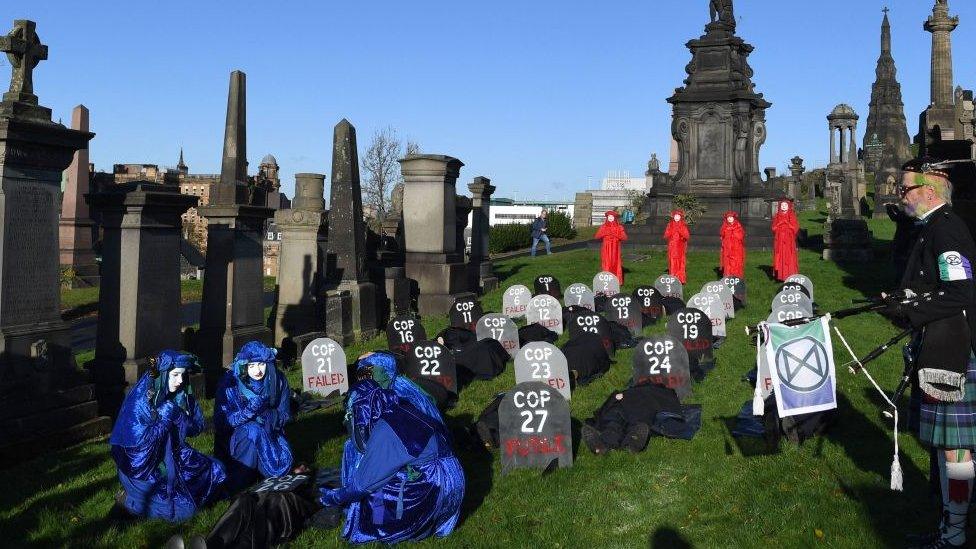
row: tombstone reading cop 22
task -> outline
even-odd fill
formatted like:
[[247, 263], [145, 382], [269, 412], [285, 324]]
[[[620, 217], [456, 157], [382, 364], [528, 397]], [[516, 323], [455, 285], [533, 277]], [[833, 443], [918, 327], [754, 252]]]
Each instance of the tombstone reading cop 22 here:
[[548, 274], [544, 274], [537, 277], [534, 282], [535, 295], [544, 294], [552, 295], [558, 299], [562, 297], [562, 293], [560, 283], [554, 276]]
[[637, 302], [645, 319], [645, 324], [656, 322], [663, 314], [663, 308], [660, 294], [653, 286], [643, 285], [634, 289], [632, 295]]
[[725, 312], [726, 318], [735, 318], [734, 296], [731, 290], [721, 279], [717, 281], [711, 282], [705, 284], [702, 289], [703, 292], [718, 295], [721, 299]]
[[667, 333], [681, 341], [688, 353], [691, 370], [697, 369], [700, 364], [713, 362], [711, 322], [707, 315], [702, 310], [687, 307], [677, 310], [674, 314], [670, 315], [667, 324]]
[[571, 392], [568, 363], [564, 355], [560, 349], [546, 342], [532, 342], [527, 344], [519, 350], [515, 358], [514, 366], [516, 383], [520, 383], [533, 381], [540, 382], [551, 388], [556, 390], [568, 401], [571, 397]]
[[663, 297], [675, 297], [679, 299], [683, 299], [683, 287], [680, 281], [675, 276], [668, 274], [664, 274], [657, 278], [653, 285]]
[[592, 282], [595, 295], [612, 296], [620, 293], [620, 284], [619, 280], [615, 274], [605, 271], [601, 271], [595, 275]]
[[487, 339], [495, 339], [509, 352], [510, 356], [514, 357], [519, 348], [519, 340], [518, 331], [514, 321], [504, 315], [496, 313], [489, 313], [481, 317], [478, 322], [476, 328], [476, 335], [478, 340]]
[[746, 305], [746, 299], [747, 293], [745, 280], [739, 277], [726, 277], [721, 280], [731, 290], [735, 302], [736, 300], [741, 308]]
[[327, 397], [348, 393], [349, 385], [346, 357], [344, 350], [338, 343], [329, 338], [317, 338], [306, 346], [301, 356], [303, 385], [305, 391]]
[[622, 293], [618, 293], [610, 297], [606, 302], [604, 308], [604, 312], [608, 320], [615, 322], [627, 328], [632, 335], [636, 336], [640, 334], [643, 328], [643, 321], [640, 307], [637, 301], [633, 297]]
[[500, 457], [503, 475], [512, 469], [525, 468], [546, 469], [553, 461], [557, 461], [559, 467], [571, 467], [573, 459], [570, 407], [566, 399], [557, 391], [542, 382], [521, 382], [506, 394], [499, 406]]
[[463, 328], [473, 332], [477, 321], [483, 314], [480, 302], [469, 296], [464, 296], [456, 299], [451, 307], [450, 318], [451, 327]]
[[778, 307], [793, 304], [798, 305], [808, 316], [812, 316], [813, 312], [813, 305], [811, 299], [802, 291], [798, 289], [786, 289], [775, 295], [770, 306], [773, 311]]
[[688, 353], [680, 341], [672, 336], [663, 334], [641, 339], [635, 349], [632, 360], [634, 385], [641, 385], [647, 383], [651, 383], [664, 386], [672, 389], [676, 392], [679, 399], [683, 399], [691, 393], [691, 379], [689, 359]]
[[435, 341], [424, 341], [415, 345], [412, 350], [407, 356], [404, 374], [412, 380], [425, 379], [432, 381], [442, 386], [450, 393], [457, 394], [457, 374], [455, 361], [449, 350]]
[[804, 286], [807, 294], [812, 301], [814, 298], [814, 286], [810, 278], [802, 274], [796, 274], [792, 275], [786, 279], [785, 283], [797, 282]]
[[427, 336], [424, 328], [419, 318], [412, 315], [400, 315], [390, 320], [387, 326], [388, 349], [393, 350], [398, 350], [408, 354], [416, 343], [426, 340]]
[[571, 306], [577, 306], [584, 307], [592, 311], [595, 310], [595, 294], [585, 284], [576, 282], [570, 285], [564, 293], [564, 305], [568, 307]]
[[511, 318], [519, 318], [524, 317], [528, 303], [532, 296], [531, 290], [523, 285], [513, 285], [508, 288], [503, 295], [503, 314]]
[[562, 334], [563, 330], [562, 309], [557, 299], [550, 295], [546, 294], [540, 294], [533, 297], [530, 301], [526, 313], [526, 319], [528, 323], [536, 323], [558, 334]]
[[725, 313], [723, 304], [720, 297], [716, 294], [704, 293], [698, 293], [690, 298], [687, 305], [705, 312], [709, 319], [712, 327], [712, 336], [717, 337], [726, 337], [726, 332]]

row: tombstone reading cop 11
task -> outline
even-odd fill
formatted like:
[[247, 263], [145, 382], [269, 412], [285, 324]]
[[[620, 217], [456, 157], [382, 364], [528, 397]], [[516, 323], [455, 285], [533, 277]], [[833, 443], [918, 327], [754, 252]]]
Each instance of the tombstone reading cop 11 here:
[[519, 340], [518, 331], [514, 321], [504, 315], [496, 313], [488, 313], [481, 317], [477, 323], [476, 334], [478, 340], [489, 339], [495, 339], [509, 352], [510, 356], [514, 357], [519, 348]]
[[767, 319], [767, 323], [783, 323], [787, 320], [793, 320], [807, 317], [807, 316], [803, 309], [798, 304], [787, 304], [774, 308]]
[[691, 393], [691, 379], [689, 358], [688, 353], [680, 341], [669, 335], [655, 335], [650, 337], [641, 339], [635, 349], [632, 360], [634, 386], [649, 383], [660, 385], [673, 389], [681, 401]]
[[746, 305], [746, 297], [747, 293], [745, 280], [739, 277], [726, 277], [721, 280], [731, 290], [734, 300], [739, 302], [741, 308]]
[[726, 332], [725, 313], [723, 304], [720, 297], [716, 294], [704, 293], [698, 293], [690, 298], [687, 305], [705, 312], [711, 323], [713, 337], [726, 337]]
[[540, 294], [533, 297], [530, 301], [526, 313], [526, 321], [529, 323], [536, 323], [558, 334], [562, 334], [563, 330], [562, 308], [557, 299], [550, 295], [546, 294]]
[[521, 285], [513, 285], [508, 288], [503, 295], [503, 314], [511, 318], [519, 318], [524, 317], [527, 306], [532, 294], [528, 287]]
[[393, 350], [397, 350], [402, 352], [407, 355], [416, 343], [426, 340], [427, 336], [424, 328], [419, 318], [412, 315], [400, 315], [390, 320], [387, 326], [388, 349]]
[[571, 397], [570, 377], [567, 360], [560, 349], [546, 342], [532, 342], [527, 344], [519, 350], [515, 358], [514, 367], [516, 383], [520, 383], [532, 381], [540, 382], [551, 388], [556, 390], [568, 401]]
[[813, 305], [811, 299], [803, 292], [799, 290], [784, 290], [777, 294], [773, 299], [771, 305], [771, 310], [781, 306], [793, 304], [798, 305], [808, 316], [812, 316], [813, 312]]
[[615, 322], [627, 328], [632, 335], [636, 336], [640, 334], [643, 328], [643, 321], [641, 311], [638, 302], [631, 296], [619, 293], [610, 297], [606, 302], [604, 308], [604, 312], [608, 320]]
[[506, 393], [499, 406], [500, 457], [503, 475], [514, 468], [546, 469], [555, 459], [560, 467], [571, 467], [573, 462], [570, 405], [559, 392], [540, 382], [522, 382]]
[[615, 274], [605, 271], [601, 271], [595, 275], [592, 282], [595, 295], [612, 296], [620, 293], [620, 284], [619, 280]]
[[562, 293], [560, 283], [553, 275], [544, 274], [537, 277], [534, 282], [535, 295], [543, 294], [547, 294], [559, 299], [562, 297]]
[[687, 308], [677, 310], [674, 314], [670, 315], [667, 324], [667, 333], [681, 341], [688, 353], [691, 370], [697, 369], [701, 363], [713, 363], [711, 322], [707, 315], [699, 309]]
[[702, 292], [718, 295], [721, 299], [725, 312], [726, 318], [735, 318], [734, 296], [731, 290], [722, 280], [712, 282], [706, 283], [702, 288]]
[[455, 300], [452, 306], [450, 316], [451, 327], [463, 328], [473, 332], [477, 321], [483, 314], [482, 308], [480, 302], [471, 297], [462, 297]]
[[568, 307], [571, 306], [581, 306], [593, 311], [595, 310], [595, 295], [584, 283], [573, 283], [568, 287], [564, 293], [564, 305]]
[[457, 375], [456, 366], [453, 356], [449, 350], [435, 341], [424, 341], [417, 344], [407, 356], [403, 374], [413, 380], [424, 379], [432, 381], [443, 387], [450, 393], [457, 395]]
[[806, 292], [812, 301], [814, 298], [814, 286], [811, 279], [805, 275], [799, 274], [794, 274], [787, 278], [785, 282], [789, 283], [792, 282], [798, 282], [806, 288]]
[[344, 394], [349, 390], [348, 371], [345, 352], [339, 344], [330, 338], [319, 338], [314, 340], [305, 347], [301, 357], [303, 384], [304, 390], [326, 397]]
[[634, 289], [632, 296], [637, 302], [645, 319], [653, 323], [657, 321], [663, 314], [663, 308], [660, 294], [653, 286], [643, 285]]
[[660, 293], [662, 297], [675, 297], [683, 300], [683, 287], [680, 281], [674, 276], [669, 274], [665, 274], [658, 277], [654, 283], [654, 288]]

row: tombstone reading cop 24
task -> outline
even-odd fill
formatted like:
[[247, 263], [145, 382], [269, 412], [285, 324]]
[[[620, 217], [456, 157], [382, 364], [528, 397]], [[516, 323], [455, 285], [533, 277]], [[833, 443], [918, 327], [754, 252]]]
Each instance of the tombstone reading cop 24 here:
[[544, 274], [537, 277], [534, 282], [535, 295], [544, 294], [552, 295], [558, 299], [562, 297], [562, 293], [560, 283], [554, 276], [548, 274]]
[[568, 363], [562, 351], [553, 345], [546, 342], [530, 342], [520, 349], [516, 355], [514, 365], [516, 383], [520, 383], [532, 381], [540, 382], [551, 388], [556, 390], [568, 401], [571, 397], [571, 392]]
[[527, 306], [532, 294], [528, 287], [521, 285], [513, 285], [508, 288], [503, 295], [503, 314], [511, 318], [519, 318], [524, 317]]
[[655, 323], [663, 314], [663, 310], [660, 293], [654, 287], [646, 285], [641, 285], [634, 289], [632, 296], [637, 302], [643, 316], [648, 320]]
[[679, 399], [683, 399], [691, 393], [691, 379], [689, 359], [688, 353], [680, 341], [672, 336], [662, 334], [640, 339], [632, 358], [634, 386], [652, 382], [672, 389], [676, 392]]
[[470, 330], [474, 331], [477, 320], [483, 315], [481, 304], [474, 297], [465, 296], [455, 300], [451, 308], [450, 318], [451, 326]]
[[592, 311], [595, 310], [595, 294], [584, 283], [573, 283], [568, 287], [564, 293], [564, 305], [568, 307], [573, 305], [584, 307]]
[[435, 341], [424, 341], [416, 344], [407, 356], [404, 374], [409, 378], [415, 380], [422, 378], [432, 381], [442, 386], [450, 393], [457, 394], [457, 375], [456, 366], [453, 356], [449, 350]]
[[556, 390], [543, 383], [532, 381], [517, 384], [512, 390], [508, 391], [499, 406], [500, 457], [503, 474], [515, 468], [546, 469], [555, 459], [560, 467], [571, 467], [573, 458], [570, 408], [566, 399]]
[[725, 313], [723, 304], [720, 297], [716, 294], [704, 293], [697, 293], [688, 300], [688, 307], [695, 308], [705, 312], [709, 319], [712, 327], [712, 336], [717, 337], [726, 337], [726, 332]]
[[722, 280], [712, 282], [706, 283], [702, 288], [702, 292], [718, 295], [721, 299], [725, 312], [727, 318], [735, 318], [734, 296], [731, 290]]
[[808, 317], [808, 316], [800, 306], [796, 304], [787, 304], [781, 306], [775, 307], [767, 318], [767, 323], [782, 323], [787, 320], [791, 320]]
[[771, 304], [771, 310], [774, 310], [778, 307], [793, 304], [798, 305], [808, 316], [812, 316], [813, 312], [813, 305], [811, 299], [803, 292], [797, 289], [792, 290], [784, 290], [775, 295]]
[[478, 322], [476, 328], [476, 335], [478, 340], [487, 339], [495, 339], [509, 352], [510, 356], [514, 357], [519, 348], [519, 340], [518, 331], [514, 321], [504, 315], [496, 313], [488, 313], [481, 317]]
[[680, 281], [675, 276], [668, 274], [664, 274], [657, 278], [654, 284], [654, 288], [658, 290], [662, 297], [675, 297], [683, 300], [683, 287]]
[[604, 307], [604, 312], [608, 320], [615, 322], [627, 328], [632, 335], [636, 336], [640, 334], [643, 328], [643, 321], [640, 308], [638, 302], [631, 296], [621, 293], [617, 293], [606, 300]]
[[424, 328], [419, 318], [412, 315], [400, 315], [390, 320], [387, 326], [388, 349], [393, 350], [398, 350], [407, 355], [416, 343], [426, 340], [427, 336]]
[[314, 340], [305, 347], [301, 357], [303, 386], [306, 391], [328, 397], [347, 393], [349, 385], [346, 357], [344, 350], [338, 343], [329, 338], [319, 338]]
[[743, 308], [746, 304], [746, 297], [747, 293], [745, 280], [740, 277], [724, 277], [722, 280], [731, 291], [733, 295], [734, 300], [739, 302]]
[[619, 280], [615, 274], [605, 271], [601, 271], [594, 276], [593, 281], [593, 290], [595, 295], [613, 296], [620, 293], [620, 284]]
[[688, 353], [691, 368], [695, 369], [702, 363], [713, 362], [711, 322], [707, 315], [702, 310], [687, 307], [678, 310], [668, 318], [667, 327], [667, 333], [681, 341]]
[[550, 295], [546, 294], [541, 294], [534, 296], [530, 301], [526, 313], [526, 321], [529, 323], [536, 323], [558, 334], [563, 333], [562, 308], [557, 299]]
[[805, 275], [801, 274], [795, 274], [787, 278], [785, 282], [798, 282], [806, 288], [807, 292], [806, 292], [812, 301], [814, 298], [814, 286], [811, 279]]

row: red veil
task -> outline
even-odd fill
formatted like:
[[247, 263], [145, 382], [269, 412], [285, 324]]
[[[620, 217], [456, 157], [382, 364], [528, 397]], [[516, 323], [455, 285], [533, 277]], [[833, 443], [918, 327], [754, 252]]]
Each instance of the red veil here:
[[611, 210], [604, 213], [606, 220], [596, 233], [595, 238], [602, 239], [601, 258], [602, 270], [616, 274], [620, 284], [623, 284], [624, 280], [621, 253], [621, 242], [626, 241], [628, 237], [622, 225], [618, 222], [619, 216], [616, 212]]
[[[690, 238], [690, 233], [687, 225], [685, 222], [685, 216], [683, 210], [675, 209], [670, 213], [670, 220], [666, 228], [664, 235], [664, 239], [668, 241], [668, 256], [669, 270], [670, 274], [676, 277], [682, 284], [686, 284], [686, 256], [687, 244]], [[680, 221], [674, 221], [674, 215], [680, 215]]]
[[[745, 248], [745, 231], [739, 220], [737, 212], [727, 211], [724, 215], [720, 231], [721, 241], [721, 254], [720, 259], [723, 276], [733, 276], [744, 278]], [[727, 221], [731, 216], [732, 222]]]
[[[794, 209], [793, 202], [789, 200], [780, 200], [776, 206], [776, 212], [773, 217], [771, 226], [774, 237], [773, 256], [773, 268], [775, 277], [778, 281], [783, 281], [790, 276], [799, 272], [796, 240], [799, 229], [799, 224]], [[782, 209], [784, 203], [787, 207], [786, 211]]]

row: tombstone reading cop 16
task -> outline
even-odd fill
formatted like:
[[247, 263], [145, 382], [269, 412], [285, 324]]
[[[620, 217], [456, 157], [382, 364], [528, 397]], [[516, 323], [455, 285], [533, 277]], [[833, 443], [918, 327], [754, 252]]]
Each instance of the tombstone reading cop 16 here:
[[563, 333], [562, 308], [557, 299], [550, 295], [546, 294], [540, 294], [533, 297], [530, 301], [526, 313], [526, 321], [529, 323], [536, 323], [558, 334]]
[[595, 295], [584, 283], [573, 283], [568, 287], [564, 293], [564, 305], [568, 307], [573, 305], [584, 307], [592, 311], [595, 310]]
[[702, 292], [718, 295], [721, 299], [725, 312], [727, 318], [735, 318], [734, 296], [731, 289], [721, 280], [712, 282], [706, 283], [702, 288]]
[[392, 350], [398, 350], [407, 355], [416, 343], [426, 340], [427, 336], [424, 328], [419, 318], [412, 315], [402, 315], [392, 318], [387, 326], [388, 349]]
[[329, 396], [336, 392], [343, 394], [348, 393], [349, 385], [346, 358], [344, 351], [338, 343], [329, 338], [318, 338], [308, 344], [302, 354], [301, 360], [302, 366], [303, 386], [306, 391], [325, 396]]
[[665, 274], [658, 277], [654, 283], [654, 288], [664, 297], [675, 297], [683, 300], [683, 287], [680, 281], [674, 276], [669, 274]]
[[667, 333], [681, 341], [688, 353], [690, 365], [694, 370], [699, 364], [713, 362], [711, 322], [707, 315], [702, 310], [687, 307], [678, 310], [667, 319]]
[[450, 316], [451, 326], [470, 330], [474, 332], [477, 321], [483, 314], [480, 302], [471, 297], [463, 297], [455, 300], [452, 306]]
[[656, 335], [641, 339], [635, 349], [632, 360], [634, 385], [639, 385], [647, 383], [652, 383], [670, 388], [676, 392], [679, 399], [683, 399], [691, 393], [691, 379], [689, 357], [687, 351], [679, 340], [669, 335]]
[[688, 302], [688, 307], [696, 308], [704, 312], [709, 318], [712, 328], [712, 336], [717, 337], [726, 337], [726, 329], [724, 305], [718, 294], [702, 293], [698, 293], [691, 297]]
[[738, 301], [743, 308], [746, 304], [747, 290], [745, 280], [739, 277], [726, 277], [721, 280], [730, 288], [733, 295], [734, 300]]
[[620, 293], [620, 284], [619, 280], [615, 274], [605, 271], [601, 271], [595, 275], [592, 282], [593, 284], [593, 290], [596, 295], [612, 296], [616, 294]]
[[535, 295], [544, 294], [552, 295], [558, 299], [562, 297], [562, 293], [560, 283], [554, 276], [548, 274], [544, 274], [537, 277], [534, 282]]
[[813, 312], [813, 305], [811, 300], [806, 294], [799, 290], [785, 290], [777, 294], [773, 299], [771, 305], [771, 310], [786, 305], [794, 304], [799, 306], [808, 316], [812, 316]]
[[608, 320], [615, 322], [627, 328], [631, 334], [635, 336], [640, 334], [643, 328], [643, 321], [640, 308], [636, 300], [631, 296], [619, 293], [610, 297], [606, 302], [604, 308], [604, 312]]
[[540, 382], [522, 382], [506, 393], [499, 406], [500, 459], [503, 474], [515, 468], [546, 469], [555, 459], [560, 467], [571, 467], [573, 462], [570, 405], [558, 391]]
[[478, 340], [489, 339], [495, 339], [509, 352], [510, 356], [514, 357], [519, 348], [519, 340], [518, 331], [514, 321], [504, 315], [496, 313], [488, 313], [481, 317], [477, 323], [476, 334]]
[[811, 279], [805, 275], [801, 274], [795, 274], [787, 278], [785, 282], [797, 282], [804, 286], [807, 290], [807, 294], [813, 301], [814, 297], [814, 286]]
[[457, 394], [457, 377], [456, 364], [450, 351], [435, 341], [424, 341], [417, 344], [407, 356], [404, 374], [409, 378], [415, 380], [422, 378], [432, 381], [442, 386], [451, 393]]
[[524, 317], [527, 306], [532, 294], [528, 287], [521, 285], [513, 285], [506, 290], [503, 296], [503, 313], [511, 318], [519, 318]]
[[663, 308], [660, 294], [653, 286], [643, 285], [634, 289], [632, 296], [637, 302], [643, 316], [648, 320], [655, 323], [663, 314]]
[[516, 355], [514, 368], [516, 383], [531, 381], [537, 381], [559, 391], [566, 400], [571, 400], [571, 390], [569, 377], [568, 362], [560, 349], [546, 342], [530, 342], [520, 349]]

